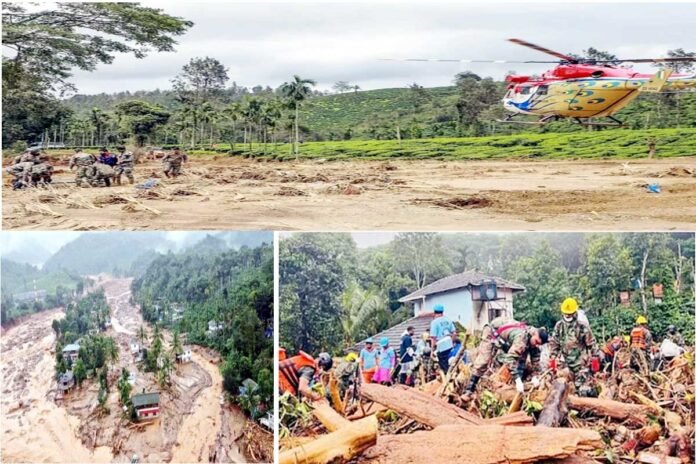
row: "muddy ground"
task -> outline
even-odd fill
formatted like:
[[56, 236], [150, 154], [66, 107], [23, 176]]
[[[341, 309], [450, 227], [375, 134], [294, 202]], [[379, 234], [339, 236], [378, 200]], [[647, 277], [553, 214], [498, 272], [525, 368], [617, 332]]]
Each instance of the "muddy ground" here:
[[[136, 454], [141, 462], [210, 462], [214, 457], [217, 462], [247, 462], [237, 445], [247, 421], [241, 411], [221, 403], [222, 379], [217, 366], [209, 360], [213, 357], [204, 350], [194, 347], [193, 362], [179, 366], [171, 378], [173, 386], [164, 392], [157, 386], [153, 374], [139, 371], [130, 353], [129, 344], [143, 323], [140, 313], [130, 302], [130, 279], [112, 279], [101, 276], [96, 284], [103, 286], [112, 312], [112, 327], [107, 333], [117, 340], [119, 347], [119, 360], [109, 373], [110, 395], [107, 401], [108, 413], [101, 413], [96, 406], [98, 385], [93, 379], [85, 382], [82, 387], [62, 397], [55, 391], [53, 351], [55, 336], [51, 327], [52, 319], [63, 315], [62, 311], [42, 312], [8, 331], [2, 339], [3, 369], [3, 422], [8, 421], [2, 437], [5, 460], [27, 462], [45, 461], [56, 462], [128, 462]], [[123, 419], [118, 402], [117, 379], [123, 367], [137, 374], [133, 392], [161, 391], [162, 414], [156, 421], [135, 425]], [[19, 407], [19, 398], [28, 398], [28, 406]], [[31, 445], [46, 438], [47, 446]], [[170, 340], [170, 334], [165, 334], [165, 341]]]
[[[696, 221], [696, 157], [632, 161], [404, 161], [269, 162], [215, 157], [207, 159], [195, 158], [184, 167], [186, 175], [174, 181], [159, 179], [161, 185], [147, 192], [129, 186], [106, 188], [77, 188], [58, 183], [52, 191], [13, 191], [7, 187], [6, 176], [3, 191], [3, 226], [8, 229], [70, 229], [81, 230], [122, 229], [186, 230], [209, 229], [258, 230], [478, 230], [692, 230]], [[160, 164], [136, 165], [136, 183], [160, 173]], [[73, 175], [63, 166], [58, 166], [57, 181], [71, 181]], [[660, 183], [661, 193], [648, 193], [645, 185]]]

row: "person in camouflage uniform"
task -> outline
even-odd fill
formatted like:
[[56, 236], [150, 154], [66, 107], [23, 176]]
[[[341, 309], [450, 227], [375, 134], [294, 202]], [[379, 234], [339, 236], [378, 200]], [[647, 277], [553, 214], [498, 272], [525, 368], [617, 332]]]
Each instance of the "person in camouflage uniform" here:
[[103, 163], [96, 162], [92, 167], [92, 169], [90, 172], [89, 181], [92, 186], [100, 186], [102, 181], [106, 187], [111, 187], [111, 181], [115, 175], [115, 170], [110, 166]]
[[572, 375], [577, 394], [581, 396], [596, 396], [597, 392], [593, 385], [589, 361], [590, 357], [595, 351], [595, 342], [589, 326], [579, 321], [577, 316], [578, 304], [574, 298], [568, 298], [561, 304], [562, 319], [555, 324], [550, 342], [550, 359], [557, 359], [561, 354]]
[[673, 325], [669, 325], [667, 328], [667, 333], [665, 338], [670, 340], [678, 346], [683, 347], [685, 343], [683, 336], [678, 332], [677, 328]]
[[125, 152], [126, 148], [123, 146], [119, 146], [117, 149], [119, 153], [117, 156], [117, 163], [115, 169], [115, 180], [117, 185], [121, 185], [121, 176], [124, 175], [128, 178], [130, 184], [134, 184], [134, 178], [133, 174], [134, 166], [134, 157], [132, 152]]
[[176, 177], [180, 175], [182, 163], [187, 162], [187, 155], [180, 151], [180, 147], [174, 147], [173, 152], [165, 155], [162, 160], [164, 168], [164, 173], [166, 177]]
[[41, 162], [33, 165], [31, 169], [31, 182], [34, 186], [42, 184], [44, 185], [52, 182], [53, 166], [49, 164], [46, 160], [41, 160]]
[[514, 379], [517, 391], [521, 393], [525, 390], [522, 381], [524, 375], [528, 356], [530, 359], [533, 373], [538, 373], [541, 354], [539, 347], [548, 341], [548, 335], [545, 328], [535, 328], [507, 317], [499, 317], [494, 319], [483, 328], [477, 355], [473, 363], [472, 374], [466, 393], [468, 399], [472, 395], [480, 378], [484, 375], [495, 358], [497, 353], [501, 354], [502, 361], [508, 368]]
[[349, 353], [344, 359], [334, 370], [334, 375], [338, 382], [339, 390], [342, 399], [346, 399], [346, 394], [350, 388], [356, 386], [359, 382], [359, 375], [358, 356], [354, 353]]
[[6, 169], [6, 172], [11, 175], [13, 179], [11, 183], [13, 190], [17, 190], [29, 185], [29, 177], [33, 166], [33, 162], [18, 162], [13, 164]]
[[76, 175], [75, 182], [77, 186], [81, 186], [83, 182], [88, 185], [91, 185], [90, 178], [94, 170], [93, 166], [97, 160], [94, 155], [82, 151], [81, 149], [77, 148], [74, 155], [71, 158], [69, 164], [69, 169], [76, 168]]

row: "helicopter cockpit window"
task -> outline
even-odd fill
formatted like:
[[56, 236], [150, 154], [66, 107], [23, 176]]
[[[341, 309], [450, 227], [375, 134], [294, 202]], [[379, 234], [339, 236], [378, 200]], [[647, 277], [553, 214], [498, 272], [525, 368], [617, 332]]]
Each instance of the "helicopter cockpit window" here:
[[537, 90], [536, 93], [538, 95], [547, 95], [548, 93], [548, 86], [546, 85], [540, 85]]
[[522, 87], [520, 90], [520, 94], [522, 95], [526, 95], [530, 94], [531, 87]]

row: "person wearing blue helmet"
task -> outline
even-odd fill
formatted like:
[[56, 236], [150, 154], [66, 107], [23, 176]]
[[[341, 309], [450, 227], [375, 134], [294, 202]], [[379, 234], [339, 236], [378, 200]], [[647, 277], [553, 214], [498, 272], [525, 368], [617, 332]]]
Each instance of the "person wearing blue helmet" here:
[[378, 353], [374, 346], [374, 341], [370, 336], [365, 342], [365, 347], [360, 351], [359, 358], [359, 366], [365, 383], [371, 383], [376, 372], [377, 368], [377, 357]]
[[378, 366], [377, 371], [373, 379], [373, 382], [389, 385], [392, 383], [392, 376], [396, 363], [396, 354], [393, 348], [389, 346], [389, 341], [387, 337], [382, 337], [379, 344], [380, 348], [378, 358]]
[[456, 329], [452, 321], [447, 318], [444, 314], [444, 305], [438, 304], [433, 307], [435, 318], [431, 321], [430, 330], [432, 351], [436, 354], [439, 366], [443, 373], [447, 373], [449, 366], [449, 359], [453, 346], [453, 337], [456, 333]]

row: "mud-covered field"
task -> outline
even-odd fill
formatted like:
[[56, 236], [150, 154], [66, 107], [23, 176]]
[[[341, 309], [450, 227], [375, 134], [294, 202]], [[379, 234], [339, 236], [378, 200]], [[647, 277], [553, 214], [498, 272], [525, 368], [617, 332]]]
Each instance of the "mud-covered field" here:
[[[49, 190], [11, 191], [5, 179], [3, 191], [3, 226], [8, 229], [67, 229], [82, 230], [123, 229], [185, 230], [206, 229], [344, 230], [349, 229], [380, 230], [691, 230], [696, 222], [696, 157], [633, 161], [397, 161], [271, 162], [215, 157], [206, 159], [194, 158], [183, 168], [186, 175], [174, 180], [158, 177], [159, 185], [147, 191], [128, 186], [105, 188], [79, 188], [59, 182], [73, 180], [73, 175], [63, 166], [57, 166], [56, 186]], [[161, 173], [158, 162], [136, 165], [136, 184]], [[661, 193], [647, 193], [646, 184], [660, 184]]]
[[[130, 303], [130, 279], [112, 279], [101, 276], [96, 284], [103, 286], [112, 312], [112, 328], [108, 333], [118, 341], [120, 359], [110, 371], [109, 382], [112, 387], [107, 403], [108, 413], [101, 413], [96, 406], [98, 387], [93, 378], [84, 382], [82, 388], [70, 392], [63, 398], [57, 393], [54, 378], [54, 357], [55, 335], [51, 327], [52, 319], [64, 316], [61, 310], [47, 311], [32, 316], [4, 332], [2, 340], [2, 376], [3, 462], [126, 462], [136, 456], [140, 462], [248, 462], [238, 447], [247, 420], [240, 411], [221, 402], [222, 378], [217, 365], [211, 362], [212, 357], [203, 349], [194, 347], [193, 362], [178, 367], [172, 375], [172, 387], [163, 391], [157, 386], [153, 374], [139, 372], [129, 351], [129, 343], [143, 323], [139, 310]], [[161, 391], [162, 415], [155, 421], [144, 424], [132, 424], [122, 418], [116, 386], [118, 375], [123, 367], [137, 374], [133, 392]], [[165, 333], [165, 339], [169, 339], [171, 334]]]

